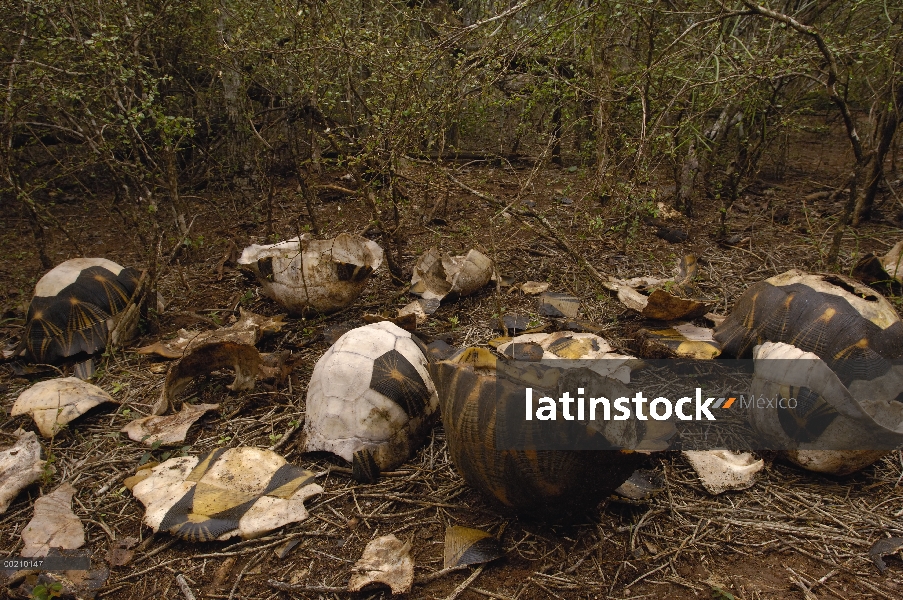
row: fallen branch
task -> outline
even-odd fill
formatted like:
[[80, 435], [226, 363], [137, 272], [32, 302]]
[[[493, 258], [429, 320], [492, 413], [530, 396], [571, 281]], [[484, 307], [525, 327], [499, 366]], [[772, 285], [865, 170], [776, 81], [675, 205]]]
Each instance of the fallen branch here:
[[[294, 592], [337, 593], [350, 592], [347, 587], [337, 586], [326, 586], [299, 584], [291, 584], [281, 581], [271, 579], [267, 582], [270, 587], [281, 591]], [[426, 575], [415, 578], [412, 585], [417, 586], [425, 585], [434, 581], [450, 573], [459, 571], [468, 568], [468, 565], [462, 565], [448, 568]], [[481, 565], [468, 580], [465, 581], [468, 585], [481, 573], [485, 565]]]

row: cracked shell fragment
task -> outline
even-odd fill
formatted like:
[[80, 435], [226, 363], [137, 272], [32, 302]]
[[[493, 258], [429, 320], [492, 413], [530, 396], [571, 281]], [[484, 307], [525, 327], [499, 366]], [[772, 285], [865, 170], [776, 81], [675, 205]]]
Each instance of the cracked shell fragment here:
[[252, 245], [245, 248], [237, 264], [250, 271], [257, 277], [265, 294], [294, 314], [307, 313], [310, 309], [324, 313], [334, 312], [348, 306], [359, 296], [370, 276], [381, 264], [384, 256], [382, 248], [374, 242], [360, 236], [344, 233], [331, 240], [313, 240], [307, 235], [270, 245]]
[[183, 442], [191, 426], [207, 412], [219, 408], [220, 404], [183, 404], [181, 411], [176, 414], [163, 417], [159, 416], [152, 416], [135, 419], [120, 430], [127, 434], [131, 440], [143, 443], [147, 446], [157, 445], [174, 445]]
[[444, 552], [443, 568], [463, 566], [486, 563], [501, 557], [503, 553], [498, 540], [490, 534], [482, 530], [460, 526], [451, 526], [446, 529]]
[[61, 485], [51, 493], [40, 497], [34, 502], [34, 516], [21, 533], [24, 544], [20, 554], [25, 557], [41, 557], [46, 556], [50, 548], [75, 549], [85, 545], [85, 535], [84, 528], [80, 520], [71, 510], [71, 501], [77, 490], [68, 482]]
[[103, 402], [116, 402], [109, 394], [100, 388], [75, 377], [67, 377], [39, 382], [22, 392], [12, 407], [11, 416], [31, 414], [43, 437], [51, 438], [65, 425]]
[[203, 457], [188, 456], [170, 459], [152, 468], [150, 475], [134, 485], [131, 493], [146, 506], [144, 523], [155, 531], [166, 531], [183, 539], [198, 542], [228, 539], [237, 535], [245, 539], [255, 538], [287, 524], [305, 520], [308, 514], [303, 501], [324, 490], [314, 482], [314, 473], [289, 464], [284, 458], [269, 450], [247, 447], [217, 450]]
[[637, 360], [633, 356], [616, 353], [606, 340], [594, 334], [568, 331], [559, 331], [552, 333], [540, 333], [520, 335], [498, 346], [497, 351], [501, 354], [515, 359], [532, 361], [561, 359], [574, 360], [594, 360], [589, 368], [603, 376], [610, 377], [629, 384], [632, 364]]
[[401, 542], [394, 535], [390, 534], [371, 541], [367, 544], [361, 557], [354, 565], [348, 587], [349, 591], [356, 592], [371, 584], [381, 583], [389, 587], [393, 595], [404, 593], [410, 590], [413, 583], [413, 561], [410, 555], [411, 542]]
[[706, 303], [695, 300], [677, 297], [660, 288], [655, 288], [647, 295], [640, 290], [644, 287], [648, 289], [652, 284], [665, 283], [652, 280], [647, 281], [633, 280], [622, 280], [611, 277], [605, 285], [608, 290], [616, 292], [618, 299], [624, 306], [641, 314], [644, 318], [667, 321], [684, 319], [689, 320], [702, 316], [709, 311], [710, 306]]
[[674, 326], [660, 329], [643, 329], [637, 332], [637, 344], [640, 348], [641, 355], [648, 358], [655, 358], [661, 355], [704, 360], [717, 358], [721, 352], [720, 344], [713, 339], [713, 329], [699, 327], [689, 323], [680, 323]]
[[704, 488], [710, 493], [716, 495], [729, 490], [742, 490], [751, 487], [755, 482], [756, 475], [764, 466], [764, 461], [755, 459], [751, 453], [735, 453], [731, 451], [722, 449], [700, 451], [683, 451], [684, 456], [696, 472]]
[[10, 504], [20, 491], [41, 477], [46, 462], [40, 459], [41, 447], [35, 432], [18, 430], [14, 435], [18, 438], [14, 445], [0, 452], [0, 514], [4, 513]]
[[493, 275], [492, 262], [487, 256], [472, 248], [465, 256], [453, 256], [449, 253], [443, 255], [435, 248], [431, 248], [418, 259], [414, 267], [411, 283], [410, 292], [428, 300], [432, 299], [441, 300], [447, 297], [456, 297], [470, 295], [487, 284]]
[[391, 470], [406, 460], [422, 443], [437, 417], [438, 397], [427, 368], [426, 347], [409, 332], [388, 321], [383, 321], [354, 329], [341, 336], [315, 365], [307, 391], [307, 413], [304, 427], [305, 451], [329, 451], [350, 462], [358, 451], [369, 450], [380, 470]]

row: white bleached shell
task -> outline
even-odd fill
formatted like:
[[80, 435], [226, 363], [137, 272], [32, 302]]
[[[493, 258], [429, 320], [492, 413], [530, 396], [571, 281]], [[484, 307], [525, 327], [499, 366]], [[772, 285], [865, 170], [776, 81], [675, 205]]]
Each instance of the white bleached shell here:
[[449, 253], [443, 255], [435, 248], [431, 248], [418, 259], [413, 270], [410, 292], [419, 295], [423, 298], [441, 300], [448, 296], [454, 297], [470, 295], [487, 284], [492, 276], [492, 261], [479, 251], [472, 249], [464, 256], [453, 256]]
[[4, 513], [9, 505], [21, 490], [41, 478], [45, 463], [40, 457], [41, 447], [35, 432], [25, 432], [20, 429], [15, 434], [18, 438], [14, 445], [0, 452], [0, 514]]
[[315, 474], [287, 463], [284, 458], [269, 450], [247, 447], [218, 449], [203, 457], [188, 456], [170, 459], [152, 468], [150, 473], [133, 486], [132, 493], [146, 508], [144, 523], [155, 531], [165, 531], [189, 541], [222, 541], [238, 535], [245, 539], [255, 538], [287, 524], [304, 520], [308, 516], [303, 501], [324, 491], [314, 480]]
[[730, 490], [742, 490], [751, 487], [755, 482], [756, 475], [764, 466], [764, 461], [760, 459], [755, 459], [751, 453], [736, 453], [722, 449], [700, 451], [683, 451], [684, 456], [695, 470], [704, 488], [711, 494], [718, 494]]
[[[815, 353], [805, 352], [790, 344], [767, 342], [754, 348], [755, 371], [750, 393], [755, 397], [796, 399], [798, 408], [793, 410], [765, 409], [750, 407], [748, 417], [752, 428], [767, 441], [780, 448], [790, 448], [781, 452], [790, 461], [809, 470], [837, 475], [849, 474], [873, 463], [891, 449], [903, 443], [903, 403], [894, 400], [903, 386], [903, 365], [894, 365], [883, 375], [871, 380], [855, 380], [847, 388], [835, 373]], [[796, 431], [787, 432], [790, 426]]]
[[326, 313], [339, 310], [349, 305], [359, 296], [371, 274], [379, 267], [383, 259], [383, 250], [378, 244], [360, 236], [343, 233], [331, 240], [312, 240], [307, 235], [270, 245], [252, 245], [245, 248], [237, 262], [255, 274], [265, 294], [293, 313], [301, 314], [311, 310]]
[[103, 402], [116, 402], [109, 394], [100, 388], [75, 377], [68, 377], [39, 382], [21, 393], [13, 405], [10, 415], [31, 414], [42, 435], [47, 438], [53, 437], [66, 424]]
[[610, 377], [629, 384], [631, 371], [630, 362], [636, 360], [633, 356], [616, 353], [606, 340], [594, 334], [581, 332], [560, 331], [552, 333], [525, 334], [514, 338], [498, 346], [497, 351], [501, 354], [510, 356], [513, 344], [537, 344], [543, 351], [542, 360], [566, 359], [571, 360], [592, 360], [589, 368], [603, 376]]
[[387, 320], [351, 330], [340, 337], [315, 365], [308, 388], [304, 431], [307, 451], [329, 451], [351, 462], [356, 451], [369, 450], [380, 470], [390, 470], [406, 460], [423, 441], [437, 414], [438, 396], [427, 369], [427, 362], [422, 344], [408, 332]]

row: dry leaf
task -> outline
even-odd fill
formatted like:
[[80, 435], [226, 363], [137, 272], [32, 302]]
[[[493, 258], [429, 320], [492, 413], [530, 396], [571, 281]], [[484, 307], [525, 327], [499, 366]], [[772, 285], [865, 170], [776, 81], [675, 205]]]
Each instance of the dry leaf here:
[[234, 382], [227, 387], [234, 391], [249, 390], [253, 389], [261, 361], [260, 354], [254, 345], [227, 341], [212, 340], [189, 348], [186, 353], [168, 372], [160, 398], [151, 411], [153, 415], [162, 415], [173, 402], [177, 395], [196, 377], [224, 368], [232, 368], [235, 373]]
[[39, 382], [20, 394], [12, 408], [10, 415], [31, 414], [43, 437], [51, 438], [66, 424], [103, 402], [116, 402], [109, 394], [100, 388], [75, 377], [68, 377]]
[[641, 469], [634, 472], [631, 477], [615, 490], [615, 494], [624, 499], [639, 502], [649, 500], [664, 489], [664, 480], [661, 475], [653, 471], [643, 470]]
[[112, 566], [124, 566], [131, 562], [134, 555], [134, 550], [131, 550], [138, 544], [138, 539], [133, 537], [125, 537], [113, 541], [105, 557], [106, 561]]
[[25, 432], [20, 429], [13, 434], [19, 438], [12, 447], [0, 452], [0, 514], [4, 513], [12, 501], [22, 489], [41, 478], [45, 463], [40, 457], [41, 451], [40, 444], [34, 432]]
[[161, 340], [137, 350], [139, 354], [155, 354], [164, 358], [173, 359], [181, 358], [187, 350], [210, 341], [228, 341], [243, 344], [256, 345], [264, 336], [279, 332], [284, 325], [284, 315], [278, 315], [274, 317], [263, 316], [240, 308], [240, 317], [234, 324], [211, 331], [199, 331], [180, 329], [176, 338], [169, 340]]
[[887, 566], [883, 558], [886, 555], [891, 555], [903, 550], [903, 538], [899, 537], [892, 537], [879, 540], [873, 544], [869, 551], [870, 558], [882, 574], [887, 570]]
[[366, 586], [375, 583], [381, 583], [389, 586], [393, 594], [405, 593], [410, 590], [413, 582], [413, 561], [410, 555], [411, 542], [403, 543], [394, 536], [390, 534], [371, 541], [367, 544], [362, 556], [354, 565], [348, 588], [352, 592], [357, 592]]
[[220, 404], [183, 404], [181, 411], [176, 414], [164, 417], [158, 416], [151, 416], [133, 420], [120, 430], [127, 434], [131, 440], [144, 443], [147, 447], [158, 443], [162, 445], [176, 445], [184, 441], [190, 427], [205, 413], [219, 408]]
[[24, 545], [20, 553], [25, 557], [46, 556], [50, 548], [75, 549], [85, 544], [85, 533], [81, 522], [71, 509], [72, 498], [77, 491], [68, 481], [54, 491], [37, 499], [34, 505], [34, 516], [22, 531], [22, 538]]
[[214, 575], [212, 586], [213, 590], [221, 590], [228, 589], [228, 583], [231, 578], [233, 568], [236, 562], [236, 558], [234, 556], [230, 556], [218, 567]]
[[882, 262], [885, 270], [889, 276], [897, 280], [898, 282], [903, 283], [903, 241], [899, 241], [883, 258]]
[[579, 299], [573, 296], [567, 294], [546, 292], [541, 294], [538, 300], [538, 312], [541, 316], [545, 316], [555, 318], [576, 318], [579, 309], [580, 303]]
[[536, 295], [544, 292], [549, 289], [550, 284], [546, 282], [541, 282], [529, 281], [522, 284], [520, 288], [525, 294], [532, 295]]

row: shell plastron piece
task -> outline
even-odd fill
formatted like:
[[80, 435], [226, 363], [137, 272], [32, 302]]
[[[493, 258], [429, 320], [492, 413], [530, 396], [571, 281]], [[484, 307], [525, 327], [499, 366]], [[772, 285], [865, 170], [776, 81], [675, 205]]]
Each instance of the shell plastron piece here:
[[348, 331], [337, 340], [315, 365], [308, 388], [304, 434], [305, 450], [330, 452], [352, 463], [360, 481], [373, 481], [379, 470], [391, 470], [406, 460], [423, 442], [428, 431], [437, 417], [438, 397], [427, 367], [426, 348], [418, 339], [391, 322], [383, 321]]
[[104, 348], [139, 285], [140, 275], [135, 269], [123, 267], [104, 258], [75, 258], [62, 263], [44, 275], [38, 282], [27, 315], [24, 338], [24, 347], [29, 360], [42, 363], [57, 363], [64, 359], [81, 353], [92, 354]]
[[874, 394], [867, 395], [860, 389], [858, 394], [853, 393], [830, 367], [814, 353], [806, 352], [789, 344], [767, 342], [754, 349], [755, 371], [750, 389], [751, 397], [789, 400], [785, 402], [774, 401], [772, 409], [750, 406], [748, 418], [753, 430], [761, 437], [765, 447], [776, 447], [789, 460], [809, 470], [840, 475], [851, 473], [870, 464], [903, 442], [903, 404], [891, 398], [881, 398]]
[[145, 523], [155, 531], [165, 531], [189, 541], [200, 542], [226, 539], [238, 535], [246, 539], [255, 538], [281, 526], [308, 518], [303, 500], [324, 491], [314, 480], [315, 474], [287, 463], [284, 458], [268, 450], [246, 447], [217, 450], [203, 457], [182, 457], [171, 459], [151, 469], [151, 473], [133, 486], [132, 492], [146, 507]]
[[537, 363], [510, 362], [495, 358], [490, 351], [480, 348], [469, 348], [451, 359], [431, 364], [430, 369], [439, 392], [442, 419], [452, 461], [467, 483], [479, 491], [496, 506], [541, 519], [554, 519], [592, 508], [626, 480], [651, 452], [667, 449], [667, 441], [673, 434], [673, 425], [666, 431], [647, 430], [640, 421], [597, 422], [559, 421], [560, 427], [548, 428], [539, 421], [524, 421], [524, 386], [533, 386], [537, 395], [559, 396], [558, 390], [585, 386], [587, 394], [614, 397], [633, 394], [621, 382], [586, 369], [564, 370]]
[[251, 271], [258, 279], [266, 295], [295, 314], [302, 314], [312, 309], [319, 312], [327, 313], [342, 309], [352, 303], [362, 291], [370, 275], [381, 265], [384, 255], [381, 247], [371, 240], [355, 235], [343, 233], [330, 240], [313, 240], [307, 235], [270, 245], [255, 245], [245, 248], [237, 264]]

